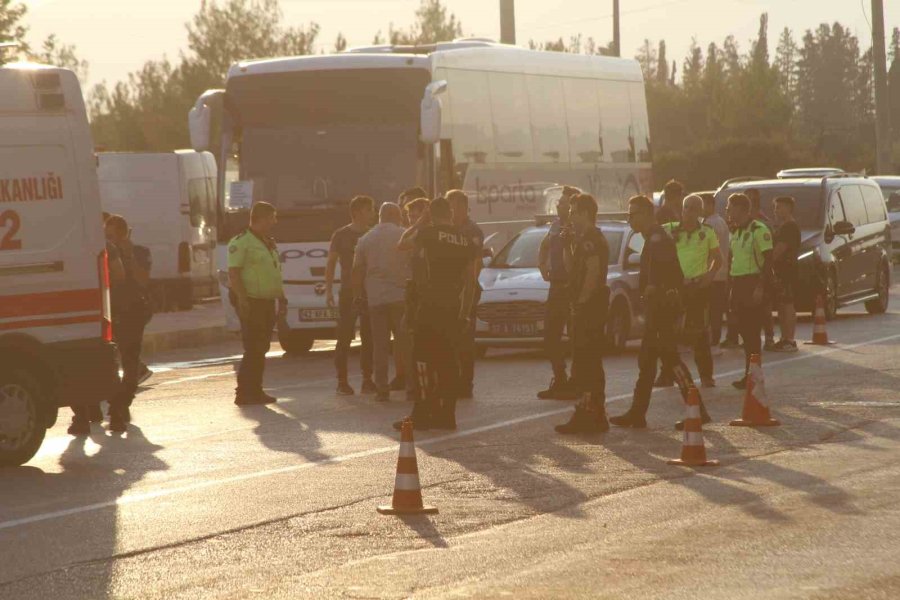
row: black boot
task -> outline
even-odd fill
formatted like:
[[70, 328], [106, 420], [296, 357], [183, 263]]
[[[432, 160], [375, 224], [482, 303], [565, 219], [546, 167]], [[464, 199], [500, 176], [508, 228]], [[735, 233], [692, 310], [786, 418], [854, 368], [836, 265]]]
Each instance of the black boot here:
[[571, 380], [564, 375], [552, 378], [548, 389], [538, 392], [536, 396], [540, 399], [571, 400], [577, 397]]
[[580, 405], [575, 407], [575, 411], [570, 419], [567, 423], [555, 426], [555, 430], [561, 434], [579, 434], [602, 433], [608, 431], [609, 427], [604, 411], [594, 407], [587, 407]]

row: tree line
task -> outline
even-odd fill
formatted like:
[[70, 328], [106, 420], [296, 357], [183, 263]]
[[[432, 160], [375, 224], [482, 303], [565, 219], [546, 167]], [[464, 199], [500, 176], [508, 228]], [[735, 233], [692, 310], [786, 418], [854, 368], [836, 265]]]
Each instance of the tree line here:
[[[732, 36], [703, 45], [694, 39], [687, 56], [679, 61], [668, 58], [665, 41], [644, 41], [635, 54], [645, 76], [655, 175], [658, 183], [676, 175], [693, 188], [711, 188], [736, 175], [770, 175], [783, 167], [819, 165], [871, 171], [875, 161], [875, 133], [872, 54], [847, 27], [837, 22], [821, 24], [800, 34], [786, 28], [770, 44], [767, 14], [761, 14], [757, 36], [744, 45]], [[286, 26], [278, 0], [207, 0], [186, 26], [188, 45], [175, 59], [151, 60], [116, 84], [99, 83], [87, 93], [95, 143], [102, 149], [163, 151], [189, 146], [186, 116], [197, 97], [206, 89], [222, 87], [229, 66], [238, 60], [289, 55], [306, 55], [324, 51], [318, 24]], [[463, 26], [440, 0], [421, 0], [412, 25], [404, 29], [391, 25], [374, 35], [373, 44], [425, 44], [463, 37]], [[0, 40], [19, 40], [28, 56], [40, 61], [71, 67], [85, 78], [88, 64], [78, 59], [74, 49], [51, 36], [35, 49], [26, 44], [25, 7], [10, 0], [0, 0]], [[900, 172], [900, 28], [893, 28], [888, 51], [895, 172]], [[611, 46], [580, 36], [528, 44], [533, 49], [603, 55], [609, 55]], [[347, 48], [347, 39], [339, 33], [328, 51], [341, 51]]]

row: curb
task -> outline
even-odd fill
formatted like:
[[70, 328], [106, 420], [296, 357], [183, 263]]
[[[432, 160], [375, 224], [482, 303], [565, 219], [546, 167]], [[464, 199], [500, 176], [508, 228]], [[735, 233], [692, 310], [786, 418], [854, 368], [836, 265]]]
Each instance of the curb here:
[[223, 325], [192, 329], [145, 333], [142, 346], [142, 355], [149, 355], [170, 350], [190, 348], [216, 344], [239, 339], [239, 335], [235, 332], [228, 331]]

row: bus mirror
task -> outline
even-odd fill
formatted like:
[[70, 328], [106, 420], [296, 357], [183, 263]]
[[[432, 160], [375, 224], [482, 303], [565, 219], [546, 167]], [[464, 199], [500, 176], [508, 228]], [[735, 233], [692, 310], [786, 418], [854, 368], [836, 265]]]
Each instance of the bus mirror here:
[[199, 152], [209, 150], [211, 145], [211, 120], [212, 114], [211, 103], [214, 101], [221, 101], [221, 97], [224, 95], [224, 90], [208, 90], [201, 95], [197, 100], [194, 107], [190, 111], [188, 116], [191, 145], [194, 150]]
[[446, 90], [447, 84], [446, 80], [441, 80], [430, 83], [426, 88], [421, 103], [421, 112], [420, 119], [421, 141], [426, 144], [433, 144], [438, 143], [441, 139], [442, 109], [441, 101], [438, 96]]

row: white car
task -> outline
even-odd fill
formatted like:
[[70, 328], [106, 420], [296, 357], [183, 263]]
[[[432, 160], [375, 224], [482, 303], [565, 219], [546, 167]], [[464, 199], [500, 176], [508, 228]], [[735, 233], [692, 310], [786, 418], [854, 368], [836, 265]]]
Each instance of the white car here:
[[[476, 344], [482, 354], [490, 347], [539, 347], [543, 344], [545, 307], [550, 285], [544, 280], [538, 268], [538, 258], [541, 241], [549, 229], [549, 224], [539, 223], [520, 232], [483, 269], [479, 278], [482, 294], [477, 308], [476, 331]], [[610, 253], [607, 281], [611, 291], [609, 316], [607, 322], [609, 349], [616, 352], [623, 350], [628, 340], [639, 339], [645, 326], [638, 286], [640, 253], [643, 246], [642, 235], [634, 233], [625, 221], [601, 220], [597, 225], [608, 241]]]

